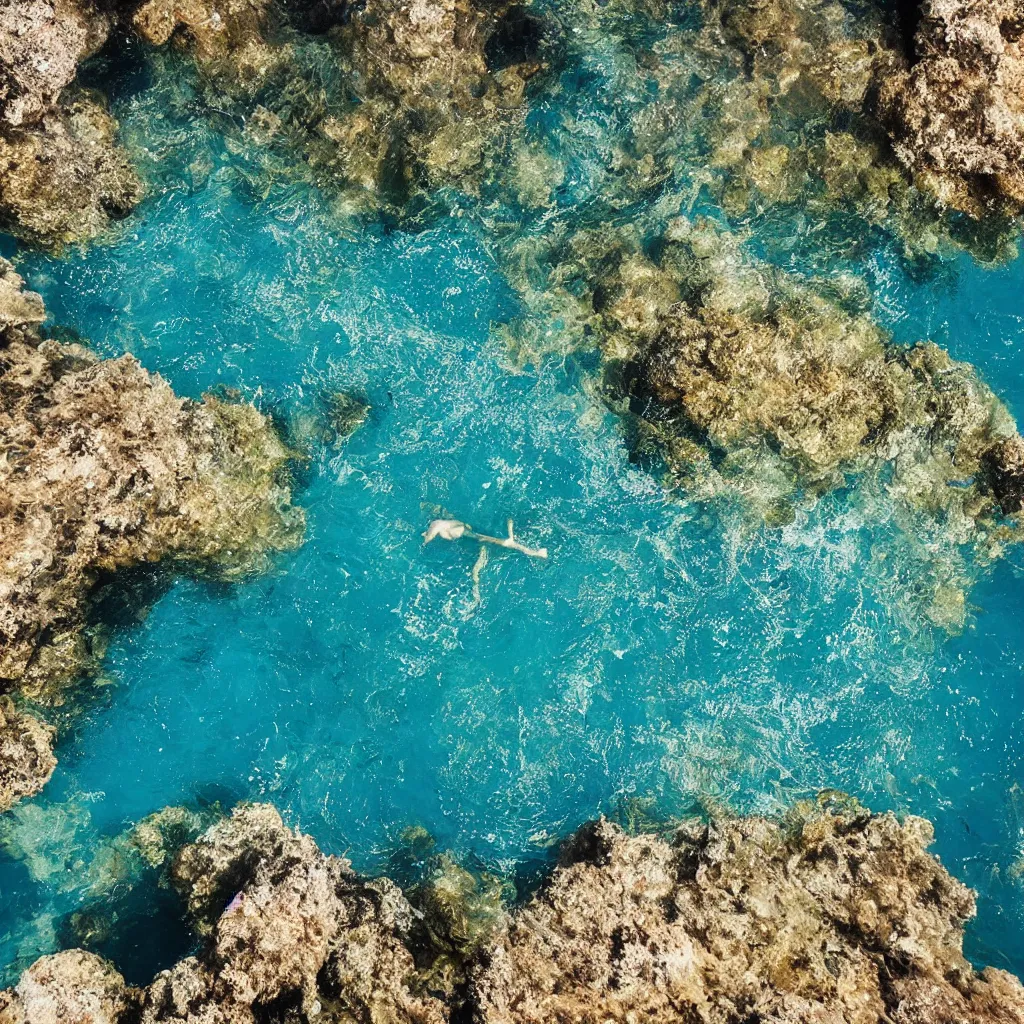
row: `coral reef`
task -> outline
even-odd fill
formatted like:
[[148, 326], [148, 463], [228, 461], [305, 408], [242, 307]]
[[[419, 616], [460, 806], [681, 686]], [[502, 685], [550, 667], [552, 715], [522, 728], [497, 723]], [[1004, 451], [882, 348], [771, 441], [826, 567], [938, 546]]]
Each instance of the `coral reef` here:
[[95, 655], [86, 632], [90, 597], [101, 575], [160, 561], [184, 570], [235, 577], [261, 565], [267, 551], [293, 546], [300, 537], [302, 518], [291, 505], [285, 469], [290, 456], [267, 420], [250, 405], [231, 405], [209, 396], [200, 403], [178, 399], [163, 380], [147, 373], [131, 356], [102, 362], [80, 345], [44, 340], [34, 326], [44, 317], [41, 302], [19, 291], [20, 281], [6, 265], [1, 289], [8, 300], [0, 314], [4, 329], [0, 360], [0, 387], [5, 398], [0, 418], [0, 444], [3, 450], [0, 597], [0, 679], [33, 695], [73, 678]]
[[913, 174], [917, 185], [943, 205], [977, 218], [992, 213], [1018, 215], [1024, 208], [1024, 7], [1020, 0], [925, 0], [921, 5], [912, 67], [886, 77], [880, 88], [878, 106], [900, 160]]
[[0, 228], [31, 243], [55, 249], [71, 243], [90, 241], [106, 229], [111, 220], [125, 216], [141, 199], [143, 189], [125, 153], [117, 144], [117, 126], [98, 95], [74, 87], [78, 63], [97, 52], [106, 40], [114, 24], [114, 8], [84, 0], [31, 0], [0, 4]]
[[21, 798], [33, 795], [43, 788], [52, 774], [57, 763], [51, 749], [53, 729], [33, 717], [18, 710], [9, 697], [0, 697], [0, 813], [8, 810]]
[[273, 1019], [441, 1024], [452, 1016], [495, 1024], [549, 1021], [690, 1020], [721, 1024], [754, 1018], [781, 1022], [890, 1020], [899, 1024], [1024, 1022], [1024, 988], [1010, 974], [989, 968], [977, 973], [961, 954], [963, 924], [974, 914], [974, 896], [925, 851], [933, 832], [923, 819], [870, 814], [851, 801], [824, 798], [797, 806], [782, 820], [759, 818], [685, 822], [667, 836], [631, 836], [603, 819], [583, 827], [564, 847], [559, 867], [527, 904], [509, 914], [497, 903], [477, 941], [458, 925], [480, 890], [438, 862], [445, 904], [441, 918], [456, 923], [439, 944], [468, 943], [468, 966], [439, 999], [423, 990], [435, 977], [417, 972], [412, 951], [437, 950], [437, 936], [415, 928], [413, 907], [391, 881], [358, 879], [345, 860], [323, 855], [309, 838], [287, 828], [269, 805], [243, 805], [178, 853], [172, 873], [205, 940], [199, 952], [163, 972], [145, 989], [128, 989], [110, 965], [80, 949], [40, 958], [15, 987], [0, 994], [2, 1024], [48, 1024], [51, 1020], [239, 1022]]

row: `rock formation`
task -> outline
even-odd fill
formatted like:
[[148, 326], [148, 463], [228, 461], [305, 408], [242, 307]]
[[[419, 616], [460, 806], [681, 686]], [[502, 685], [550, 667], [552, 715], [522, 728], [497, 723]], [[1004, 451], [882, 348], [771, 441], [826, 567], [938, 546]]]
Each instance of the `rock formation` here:
[[63, 91], [76, 77], [79, 63], [99, 50], [106, 40], [113, 26], [112, 14], [87, 0], [4, 0], [0, 5], [0, 63], [4, 71], [0, 85], [0, 118], [6, 126], [17, 127], [36, 123], [56, 105]]
[[131, 1004], [131, 994], [124, 981], [113, 967], [96, 955], [81, 950], [73, 949], [39, 959], [24, 972], [16, 987], [0, 993], [0, 1020], [5, 1024], [118, 1024]]
[[78, 89], [74, 83], [79, 63], [100, 50], [114, 24], [113, 6], [85, 0], [5, 0], [0, 5], [0, 228], [31, 243], [56, 249], [68, 244], [90, 241], [106, 229], [110, 220], [125, 216], [140, 200], [143, 189], [125, 153], [116, 143], [117, 126], [98, 95]]
[[677, 218], [647, 252], [624, 232], [581, 232], [562, 248], [564, 293], [577, 296], [577, 315], [603, 347], [612, 395], [628, 395], [630, 411], [663, 454], [677, 478], [697, 497], [733, 488], [758, 505], [758, 487], [766, 482], [775, 500], [810, 500], [856, 476], [884, 475], [885, 494], [918, 517], [940, 525], [959, 544], [999, 544], [1019, 532], [1020, 495], [1024, 487], [1022, 441], [1008, 410], [968, 364], [955, 362], [936, 344], [896, 345], [869, 315], [871, 301], [862, 283], [852, 276], [819, 281], [796, 278], [745, 255], [740, 240], [711, 222]]
[[1024, 989], [1014, 977], [991, 968], [978, 975], [961, 955], [962, 927], [974, 913], [973, 896], [924, 851], [932, 836], [930, 824], [920, 819], [816, 809], [783, 823], [757, 818], [683, 826], [671, 843], [650, 836], [630, 837], [605, 821], [585, 827], [565, 849], [562, 864], [546, 887], [513, 920], [472, 982], [478, 1020], [496, 1024], [538, 1024], [542, 1021], [691, 1020], [709, 1024], [733, 1024], [738, 1021], [875, 1023], [882, 1019], [907, 1024], [1024, 1022]]
[[163, 380], [146, 372], [132, 357], [101, 361], [80, 345], [44, 340], [35, 327], [43, 318], [42, 303], [20, 291], [20, 281], [7, 265], [0, 286], [9, 301], [0, 314], [3, 331], [0, 352], [0, 448], [4, 457], [0, 482], [0, 681], [34, 695], [74, 677], [93, 656], [86, 633], [91, 593], [100, 577], [138, 565], [156, 563], [231, 578], [260, 565], [266, 551], [295, 545], [301, 530], [301, 515], [291, 507], [285, 468], [290, 456], [266, 419], [249, 405], [233, 405], [208, 397], [201, 402], [179, 400]]
[[889, 130], [896, 153], [922, 189], [933, 195], [941, 204], [976, 217], [992, 213], [1018, 214], [1024, 210], [1024, 4], [1019, 0], [923, 0], [915, 41], [912, 67], [887, 77], [880, 88], [879, 111]]
[[413, 911], [399, 889], [387, 880], [365, 881], [358, 878], [344, 859], [324, 856], [309, 837], [285, 828], [277, 812], [268, 805], [243, 806], [177, 855], [171, 870], [173, 882], [182, 893], [191, 916], [208, 940], [201, 954], [160, 975], [144, 994], [142, 1020], [148, 1024], [164, 1021], [204, 1019], [240, 1022], [251, 1020], [261, 1007], [289, 1006], [325, 1020], [371, 1020], [436, 1024], [446, 1019], [442, 1005], [429, 996], [415, 994], [408, 985], [416, 966], [403, 940], [412, 925]]
[[171, 873], [205, 941], [197, 954], [162, 972], [146, 989], [128, 989], [111, 966], [79, 949], [40, 958], [0, 1000], [1, 1024], [177, 1022], [240, 1024], [262, 1020], [440, 1024], [455, 1017], [485, 1024], [528, 1024], [639, 1020], [728, 1024], [756, 1019], [787, 1024], [822, 1022], [917, 1024], [1020, 1024], [1024, 1019], [1024, 989], [1012, 975], [990, 968], [977, 973], [961, 954], [963, 924], [974, 914], [974, 896], [925, 851], [933, 832], [923, 819], [873, 816], [850, 801], [822, 801], [798, 806], [782, 821], [762, 818], [684, 822], [667, 838], [629, 834], [603, 820], [585, 826], [565, 845], [558, 868], [525, 907], [493, 917], [458, 985], [437, 996], [423, 990], [431, 976], [416, 969], [432, 939], [412, 926], [417, 913], [394, 884], [357, 878], [346, 861], [323, 855], [309, 838], [287, 828], [269, 805], [243, 805], [177, 854]]
[[446, 185], [472, 192], [488, 171], [488, 159], [501, 149], [504, 131], [521, 118], [526, 82], [542, 68], [543, 26], [523, 7], [508, 2], [494, 5], [432, 0], [411, 3], [376, 0], [356, 5], [293, 3], [246, 0], [213, 3], [209, 0], [146, 0], [134, 15], [133, 28], [150, 43], [180, 45], [193, 55], [200, 70], [201, 88], [217, 109], [231, 109], [245, 125], [243, 148], [256, 169], [272, 177], [306, 176], [341, 199], [341, 209], [405, 218], [420, 211], [427, 197]]
[[22, 798], [35, 795], [49, 780], [57, 764], [51, 749], [54, 730], [35, 718], [18, 710], [10, 698], [0, 696], [0, 813], [7, 810]]
[[[302, 515], [291, 506], [286, 466], [291, 456], [267, 420], [251, 406], [230, 404], [207, 396], [201, 403], [178, 399], [162, 379], [146, 372], [131, 356], [102, 361], [80, 345], [44, 339], [37, 328], [46, 315], [40, 297], [23, 290], [21, 280], [6, 262], [0, 264], [0, 653], [0, 691], [18, 689], [30, 697], [61, 701], [61, 688], [94, 664], [102, 653], [103, 633], [91, 627], [91, 602], [99, 582], [134, 566], [160, 563], [166, 568], [232, 579], [260, 567], [269, 551], [293, 547], [301, 537]], [[53, 771], [50, 729], [4, 703], [0, 709], [0, 810], [39, 790]]]
[[543, 24], [523, 8], [509, 3], [494, 5], [463, 3], [452, 0], [420, 0], [412, 4], [395, 0], [373, 0], [357, 9], [338, 34], [361, 101], [349, 117], [323, 127], [326, 134], [345, 147], [366, 151], [371, 145], [376, 156], [371, 174], [378, 188], [391, 173], [390, 188], [399, 195], [422, 183], [429, 187], [476, 181], [483, 175], [487, 149], [496, 130], [522, 105], [527, 81], [542, 68]]

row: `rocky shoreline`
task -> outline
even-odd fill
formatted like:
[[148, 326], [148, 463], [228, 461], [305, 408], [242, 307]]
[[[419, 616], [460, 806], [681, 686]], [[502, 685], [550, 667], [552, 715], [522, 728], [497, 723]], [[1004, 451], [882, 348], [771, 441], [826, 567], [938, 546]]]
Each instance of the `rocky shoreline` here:
[[[657, 1021], [877, 1024], [1010, 1024], [1024, 1020], [1024, 986], [1002, 970], [975, 971], [961, 953], [963, 926], [974, 914], [974, 896], [925, 851], [933, 836], [926, 820], [871, 814], [848, 800], [824, 798], [796, 806], [783, 819], [743, 818], [716, 822], [686, 821], [660, 835], [629, 835], [604, 819], [585, 826], [564, 844], [557, 867], [539, 889], [516, 909], [500, 910], [475, 887], [452, 887], [450, 872], [436, 875], [408, 895], [387, 879], [361, 879], [344, 859], [323, 854], [309, 837], [287, 827], [271, 805], [241, 805], [175, 854], [168, 870], [197, 936], [198, 950], [141, 989], [128, 986], [111, 964], [78, 948], [40, 958], [0, 1000], [2, 1024], [134, 1024], [280, 1021], [535, 1024], [542, 1022]], [[432, 968], [441, 955], [448, 959], [445, 985]]]
[[[48, 704], [62, 703], [66, 687], [100, 662], [106, 636], [92, 614], [98, 585], [136, 567], [160, 567], [162, 572], [195, 573], [221, 579], [239, 578], [264, 566], [269, 553], [294, 547], [302, 540], [303, 516], [291, 503], [288, 466], [294, 454], [282, 442], [268, 419], [251, 406], [209, 397], [200, 402], [180, 400], [162, 379], [145, 371], [131, 356], [102, 361], [82, 345], [56, 342], [38, 331], [46, 315], [39, 295], [25, 291], [9, 263], [0, 263], [0, 503], [0, 693], [14, 692]], [[0, 811], [40, 789], [54, 769], [48, 746], [53, 732], [6, 703], [0, 721]]]

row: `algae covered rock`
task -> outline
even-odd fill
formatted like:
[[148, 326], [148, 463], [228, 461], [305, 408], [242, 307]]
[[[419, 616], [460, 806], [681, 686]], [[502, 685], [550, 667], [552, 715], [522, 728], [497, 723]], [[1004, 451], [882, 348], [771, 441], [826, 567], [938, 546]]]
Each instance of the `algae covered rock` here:
[[413, 3], [371, 0], [355, 9], [347, 25], [338, 31], [338, 40], [347, 56], [361, 102], [351, 117], [329, 127], [337, 137], [378, 138], [378, 161], [373, 173], [379, 188], [390, 164], [396, 176], [387, 186], [398, 195], [416, 186], [421, 176], [429, 186], [479, 179], [494, 132], [523, 102], [526, 84], [542, 67], [543, 22], [515, 4], [483, 5], [450, 0], [419, 0]]
[[0, 5], [0, 229], [32, 243], [56, 250], [68, 244], [92, 241], [106, 229], [111, 221], [126, 216], [142, 198], [143, 188], [117, 138], [117, 124], [98, 95], [77, 91], [73, 84], [81, 61], [97, 52], [107, 39], [116, 21], [116, 5], [82, 0], [4, 0]]
[[808, 330], [795, 309], [779, 308], [764, 320], [703, 306], [696, 310], [680, 304], [667, 317], [650, 353], [647, 374], [653, 392], [661, 402], [682, 405], [689, 420], [718, 446], [733, 447], [756, 435], [768, 436], [811, 473], [831, 470], [863, 453], [866, 441], [886, 419], [889, 390], [882, 333], [868, 320], [824, 313], [821, 331]]
[[276, 39], [274, 29], [277, 21], [270, 0], [144, 0], [134, 12], [131, 24], [137, 35], [147, 42], [156, 45], [170, 44], [190, 52], [203, 72], [221, 89], [249, 96], [265, 85], [271, 74], [285, 69], [294, 55], [289, 47]]
[[210, 59], [247, 44], [254, 36], [258, 36], [265, 23], [269, 4], [268, 0], [144, 0], [133, 14], [132, 25], [147, 42], [162, 46], [177, 35], [185, 45], [191, 45], [200, 59]]
[[142, 198], [143, 187], [125, 151], [117, 145], [117, 124], [98, 97], [82, 92], [48, 111], [36, 127], [0, 131], [0, 227], [21, 239], [50, 249], [92, 240], [106, 230], [111, 220], [126, 217]]
[[516, 916], [472, 982], [478, 1020], [506, 1024], [547, 1021], [690, 1020], [719, 1024], [755, 1019], [783, 1022], [838, 1021], [865, 1024], [886, 1020], [938, 1024], [960, 1019], [974, 1023], [1024, 1021], [1024, 989], [1011, 975], [989, 969], [979, 976], [961, 955], [962, 927], [974, 913], [973, 896], [924, 851], [932, 831], [922, 819], [814, 810], [787, 823], [751, 818], [709, 825], [685, 824], [671, 844], [652, 836], [630, 837], [604, 820], [586, 827], [569, 843], [550, 883]]
[[[201, 403], [179, 399], [162, 379], [146, 372], [131, 356], [101, 361], [80, 345], [66, 345], [42, 338], [31, 323], [41, 318], [41, 304], [22, 299], [12, 310], [0, 344], [0, 451], [0, 506], [0, 681], [35, 695], [71, 679], [96, 657], [87, 634], [91, 595], [100, 578], [140, 564], [162, 562], [168, 567], [233, 579], [263, 565], [268, 551], [293, 547], [301, 537], [302, 515], [291, 506], [286, 466], [291, 456], [266, 418], [249, 405], [232, 405], [207, 396]], [[20, 282], [7, 265], [3, 273], [8, 298]]]
[[41, 958], [25, 971], [14, 988], [0, 993], [0, 1024], [120, 1024], [133, 1002], [133, 994], [117, 971], [107, 962], [95, 955], [81, 950], [74, 949]]
[[1010, 515], [1024, 511], [1024, 440], [1019, 436], [1014, 436], [991, 448], [986, 454], [984, 460], [984, 469], [991, 489], [1005, 514]]
[[637, 274], [604, 273], [599, 335], [611, 367], [624, 360], [628, 367], [617, 384], [633, 396], [633, 406], [661, 440], [667, 460], [685, 479], [706, 470], [711, 458], [736, 478], [787, 477], [791, 492], [812, 497], [844, 483], [850, 476], [884, 473], [888, 497], [963, 534], [958, 543], [983, 542], [990, 533], [1003, 530], [998, 520], [1019, 511], [1014, 496], [1020, 486], [1020, 437], [1009, 411], [969, 364], [957, 362], [933, 342], [899, 346], [869, 315], [870, 297], [857, 278], [837, 276], [830, 281], [800, 279], [743, 255], [733, 237], [708, 224], [679, 219], [662, 235], [660, 265], [647, 263], [646, 279], [666, 279], [681, 299], [673, 303], [669, 284], [641, 292], [649, 302], [642, 319], [626, 320], [622, 311], [634, 311]]
[[311, 181], [335, 197], [338, 211], [348, 214], [381, 214], [405, 220], [420, 215], [439, 190], [449, 185], [472, 194], [491, 170], [510, 133], [522, 121], [526, 84], [544, 68], [545, 27], [522, 5], [426, 0], [410, 3], [381, 0], [344, 5], [258, 0], [150, 0], [139, 7], [131, 21], [137, 34], [153, 44], [178, 45], [193, 55], [199, 70], [197, 90], [214, 110], [233, 114], [233, 147], [247, 163], [246, 176], [257, 189], [272, 189], [276, 180], [297, 178]]
[[913, 173], [918, 184], [942, 204], [976, 217], [991, 213], [1019, 214], [1024, 208], [1024, 5], [1018, 0], [924, 0], [914, 43], [915, 59], [911, 67], [887, 78], [881, 86], [878, 106], [900, 160]]
[[54, 733], [52, 728], [32, 716], [18, 710], [9, 697], [0, 697], [0, 813], [8, 810], [19, 800], [39, 792], [49, 780], [56, 766], [56, 760], [51, 749]]

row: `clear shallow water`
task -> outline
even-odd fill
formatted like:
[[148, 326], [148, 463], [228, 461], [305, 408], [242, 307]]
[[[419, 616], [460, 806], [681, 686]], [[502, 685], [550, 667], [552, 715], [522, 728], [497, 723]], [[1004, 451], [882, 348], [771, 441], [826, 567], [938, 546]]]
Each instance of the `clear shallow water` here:
[[[130, 351], [187, 396], [225, 385], [283, 416], [336, 389], [362, 394], [373, 407], [368, 422], [342, 447], [314, 446], [297, 500], [308, 510], [307, 543], [268, 575], [228, 589], [181, 580], [165, 593], [142, 624], [118, 633], [107, 658], [109, 681], [62, 743], [58, 772], [44, 796], [12, 817], [14, 832], [35, 858], [0, 858], [0, 962], [11, 969], [66, 940], [66, 914], [96, 897], [89, 869], [100, 841], [168, 803], [269, 798], [333, 853], [347, 851], [361, 870], [382, 870], [404, 826], [423, 824], [443, 846], [500, 867], [543, 856], [551, 838], [634, 797], [653, 798], [661, 814], [704, 808], [770, 812], [819, 788], [843, 788], [872, 806], [931, 817], [943, 862], [982, 894], [969, 952], [980, 961], [1024, 971], [1024, 889], [1010, 869], [1024, 851], [1024, 636], [1019, 617], [1024, 555], [1013, 551], [975, 587], [970, 627], [956, 638], [912, 630], [880, 550], [900, 565], [902, 545], [889, 524], [872, 521], [857, 493], [832, 496], [787, 528], [750, 534], [729, 512], [669, 498], [651, 474], [631, 464], [617, 421], [599, 401], [595, 355], [557, 356], [518, 372], [491, 327], [523, 312], [489, 254], [487, 237], [455, 218], [416, 235], [340, 228], [319, 196], [303, 185], [284, 186], [256, 201], [212, 132], [174, 160], [204, 167], [193, 184], [154, 195], [114, 243], [63, 260], [23, 258], [21, 267], [57, 322], [82, 333], [105, 355]], [[929, 335], [972, 362], [1018, 415], [1024, 410], [1020, 309], [1024, 264], [989, 272], [962, 258], [931, 283], [912, 284], [880, 250], [866, 266], [880, 316], [906, 341]], [[128, 923], [105, 949], [138, 981], [182, 952], [170, 896], [145, 886], [122, 905]], [[440, 512], [496, 534], [511, 517], [525, 542], [550, 548], [548, 563], [493, 551], [474, 592], [475, 544], [421, 544], [421, 530]], [[128, 133], [144, 131], [145, 102], [124, 112]]]

